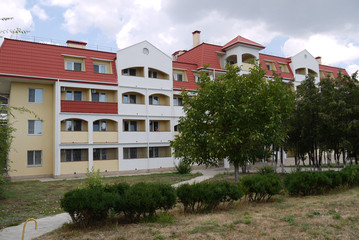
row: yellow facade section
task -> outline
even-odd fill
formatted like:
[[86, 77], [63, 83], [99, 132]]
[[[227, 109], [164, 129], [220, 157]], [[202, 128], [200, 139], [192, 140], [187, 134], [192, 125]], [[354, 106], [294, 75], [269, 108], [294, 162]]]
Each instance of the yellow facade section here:
[[88, 132], [80, 131], [61, 131], [61, 143], [88, 143]]
[[93, 142], [96, 143], [117, 143], [118, 141], [118, 132], [100, 131], [95, 131], [97, 132], [93, 132]]
[[[12, 144], [12, 148], [9, 153], [10, 165], [11, 170], [9, 174], [11, 177], [22, 176], [53, 175], [54, 170], [53, 149], [54, 117], [53, 107], [54, 103], [53, 96], [53, 84], [43, 84], [20, 82], [12, 82], [11, 85], [10, 98], [9, 105], [15, 107], [24, 107], [37, 115], [42, 121], [42, 135], [28, 135], [28, 120], [36, 120], [36, 118], [33, 114], [25, 112], [13, 111], [14, 117], [8, 117], [13, 126], [16, 130], [13, 134], [14, 138]], [[33, 103], [29, 102], [29, 89], [42, 89], [42, 103]], [[41, 151], [41, 164], [34, 164], [28, 165], [28, 151]]]
[[116, 160], [94, 160], [93, 165], [95, 170], [100, 169], [100, 173], [101, 172], [109, 171], [108, 172], [114, 171], [118, 171], [119, 162], [116, 158]]
[[61, 175], [64, 174], [70, 174], [87, 173], [87, 172], [89, 168], [89, 162], [87, 161], [79, 161], [75, 162], [61, 162]]

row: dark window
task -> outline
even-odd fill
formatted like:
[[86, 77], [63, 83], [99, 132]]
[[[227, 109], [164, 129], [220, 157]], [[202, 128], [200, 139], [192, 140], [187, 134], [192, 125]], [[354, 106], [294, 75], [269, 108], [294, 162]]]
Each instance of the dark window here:
[[82, 64], [77, 62], [74, 62], [74, 71], [82, 71]]

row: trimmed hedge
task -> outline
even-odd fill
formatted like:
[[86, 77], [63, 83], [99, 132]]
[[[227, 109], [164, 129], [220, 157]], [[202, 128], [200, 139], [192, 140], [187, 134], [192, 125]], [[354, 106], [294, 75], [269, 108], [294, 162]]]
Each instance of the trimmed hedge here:
[[130, 187], [127, 183], [118, 183], [120, 184], [101, 186], [89, 186], [72, 190], [64, 194], [63, 198], [61, 200], [61, 206], [65, 211], [69, 213], [74, 223], [86, 226], [96, 221], [104, 220], [108, 217], [109, 210], [113, 210], [118, 213], [123, 213], [131, 221], [137, 221], [142, 217], [153, 216], [156, 212], [156, 211], [161, 209], [166, 211], [174, 207], [176, 203], [176, 192], [174, 188], [169, 185], [148, 183], [139, 183]]
[[191, 185], [187, 184], [183, 184], [177, 188], [177, 194], [179, 201], [183, 204], [185, 212], [193, 212], [198, 211], [208, 210], [216, 208], [219, 204], [228, 202], [230, 203], [234, 201], [239, 200], [243, 195], [242, 189], [235, 185], [231, 183], [223, 181], [223, 182], [209, 182], [196, 183]]
[[282, 182], [280, 178], [277, 174], [270, 171], [264, 171], [259, 174], [257, 174], [250, 176], [243, 176], [238, 183], [243, 189], [245, 194], [248, 198], [249, 201], [260, 201], [264, 200], [268, 201], [273, 195], [277, 194], [281, 191], [282, 187]]

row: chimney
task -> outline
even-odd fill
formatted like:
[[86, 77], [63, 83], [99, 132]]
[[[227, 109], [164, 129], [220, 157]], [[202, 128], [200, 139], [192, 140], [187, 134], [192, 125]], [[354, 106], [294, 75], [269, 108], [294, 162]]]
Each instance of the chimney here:
[[79, 48], [86, 49], [87, 42], [86, 44], [86, 42], [71, 40], [67, 40], [67, 47]]
[[193, 37], [193, 48], [199, 45], [200, 45], [200, 35], [201, 31], [197, 30], [193, 32], [192, 31]]
[[322, 64], [322, 61], [320, 56], [319, 56], [315, 58], [318, 62], [320, 64]]

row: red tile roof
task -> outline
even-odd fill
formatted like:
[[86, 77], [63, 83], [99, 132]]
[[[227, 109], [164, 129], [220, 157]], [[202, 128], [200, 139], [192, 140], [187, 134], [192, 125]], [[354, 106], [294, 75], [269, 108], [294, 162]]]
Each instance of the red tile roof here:
[[196, 71], [198, 67], [197, 66], [196, 64], [179, 62], [178, 61], [174, 61], [173, 64], [173, 68], [184, 69], [186, 69], [186, 71], [188, 82], [182, 81], [183, 82], [173, 80], [173, 88], [176, 89], [182, 89], [182, 88], [191, 90], [195, 90], [199, 88], [199, 87], [195, 81], [193, 73], [193, 71]]
[[[5, 39], [0, 49], [0, 75], [2, 74], [17, 75], [31, 77], [47, 78], [75, 80], [82, 80], [91, 82], [113, 83], [117, 83], [117, 75], [115, 63], [116, 53], [105, 52], [76, 48], [31, 42], [9, 39]], [[85, 67], [86, 71], [80, 72], [65, 70], [64, 55], [82, 56], [85, 57]], [[94, 73], [92, 58], [111, 60], [113, 74], [104, 74]]]
[[[259, 53], [259, 60], [261, 64], [261, 67], [266, 71], [266, 75], [269, 76], [273, 76], [273, 71], [268, 70], [268, 69], [266, 66], [266, 60], [275, 64], [276, 70], [275, 72], [285, 79], [293, 79], [294, 77], [293, 73], [289, 65], [289, 64], [291, 61], [291, 59], [290, 58], [286, 58], [275, 56], [264, 54]], [[289, 72], [283, 72], [280, 70], [279, 63], [287, 65]]]
[[256, 47], [260, 49], [264, 49], [266, 47], [262, 45], [251, 40], [245, 38], [239, 35], [238, 36], [231, 40], [231, 41], [224, 45], [222, 49], [224, 50], [228, 48], [237, 44], [242, 44], [251, 46]]
[[[338, 77], [338, 73], [340, 72], [345, 75], [349, 76], [349, 75], [345, 69], [336, 67], [328, 66], [320, 64], [319, 65], [319, 70], [322, 71], [329, 72], [333, 73], [334, 78], [337, 78]], [[327, 75], [325, 72], [325, 76]]]

